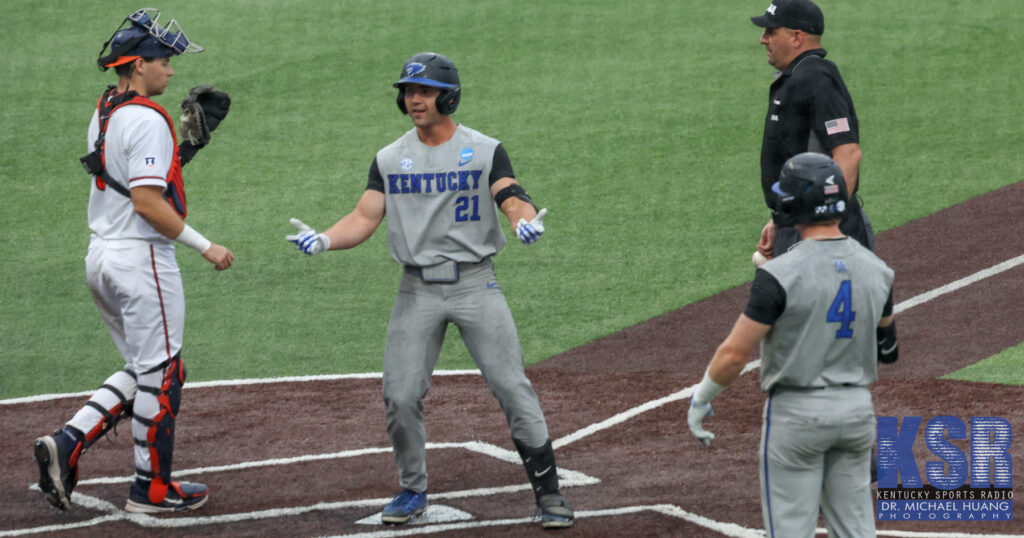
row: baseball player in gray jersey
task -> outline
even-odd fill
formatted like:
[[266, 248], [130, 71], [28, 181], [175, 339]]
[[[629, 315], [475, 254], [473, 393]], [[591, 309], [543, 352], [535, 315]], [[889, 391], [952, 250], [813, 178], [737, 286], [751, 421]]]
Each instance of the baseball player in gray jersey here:
[[427, 505], [426, 437], [422, 401], [427, 392], [449, 322], [455, 324], [493, 394], [498, 398], [534, 491], [543, 528], [571, 527], [575, 514], [559, 490], [554, 454], [539, 400], [525, 374], [522, 353], [511, 313], [496, 279], [491, 259], [505, 244], [497, 209], [501, 209], [525, 245], [542, 237], [545, 209], [539, 212], [515, 178], [507, 153], [500, 142], [455, 122], [450, 117], [459, 103], [461, 88], [455, 64], [438, 53], [421, 53], [408, 58], [396, 83], [398, 108], [411, 117], [414, 128], [378, 152], [370, 168], [368, 185], [354, 210], [321, 234], [295, 218], [291, 221], [299, 233], [285, 237], [307, 254], [355, 247], [370, 237], [387, 215], [388, 246], [393, 259], [404, 267], [387, 334], [383, 372], [383, 384], [387, 429], [395, 454], [402, 490], [381, 513], [385, 523], [400, 524], [424, 512]]
[[759, 341], [761, 345], [761, 389], [769, 394], [764, 409], [760, 456], [761, 507], [768, 537], [813, 537], [820, 508], [831, 536], [852, 537], [874, 536], [874, 518], [869, 479], [870, 454], [875, 438], [875, 414], [868, 386], [877, 379], [877, 362], [894, 362], [898, 356], [892, 301], [893, 271], [872, 252], [841, 232], [838, 225], [849, 201], [841, 169], [830, 157], [815, 153], [802, 153], [787, 160], [773, 188], [781, 215], [801, 232], [802, 239], [787, 255], [773, 259], [757, 270], [748, 305], [723, 343], [718, 348], [692, 398], [687, 420], [692, 433], [707, 445], [715, 436], [703, 428], [703, 420], [711, 414], [711, 400], [738, 377]]

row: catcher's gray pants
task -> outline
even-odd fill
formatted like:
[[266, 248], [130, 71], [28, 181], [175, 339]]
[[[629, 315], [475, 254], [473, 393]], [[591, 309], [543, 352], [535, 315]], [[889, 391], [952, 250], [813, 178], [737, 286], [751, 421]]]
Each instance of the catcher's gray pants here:
[[388, 329], [383, 370], [383, 395], [386, 406], [387, 429], [395, 454], [401, 487], [419, 492], [427, 491], [426, 442], [422, 400], [427, 393], [449, 321], [455, 323], [469, 352], [504, 412], [513, 438], [530, 447], [540, 447], [548, 440], [548, 430], [538, 399], [525, 373], [520, 345], [510, 310], [496, 280], [493, 264], [489, 259], [477, 264], [460, 264], [460, 279], [454, 283], [428, 283], [423, 281], [417, 269], [405, 268]]
[[831, 537], [854, 537], [875, 536], [874, 516], [870, 485], [871, 450], [875, 440], [875, 417], [870, 391], [863, 387], [833, 387], [822, 389], [773, 389], [765, 405], [760, 452], [760, 473], [762, 512], [768, 538], [813, 538], [818, 520], [819, 504]]

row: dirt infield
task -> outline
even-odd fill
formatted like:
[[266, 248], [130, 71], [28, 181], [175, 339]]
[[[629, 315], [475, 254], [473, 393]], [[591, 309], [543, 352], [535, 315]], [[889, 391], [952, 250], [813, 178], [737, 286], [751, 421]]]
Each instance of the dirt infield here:
[[[412, 531], [457, 536], [518, 536], [543, 534], [538, 525], [529, 523], [533, 501], [497, 404], [478, 375], [437, 376], [425, 402], [428, 433], [431, 509], [418, 525], [383, 527], [372, 519], [397, 489], [397, 478], [385, 431], [379, 379], [352, 379], [186, 389], [175, 456], [176, 477], [207, 482], [213, 493], [206, 507], [189, 515], [131, 518], [121, 511], [132, 471], [130, 430], [122, 424], [120, 436], [96, 444], [85, 457], [72, 511], [63, 514], [49, 507], [38, 492], [28, 488], [38, 478], [31, 454], [32, 439], [65, 421], [84, 402], [81, 397], [0, 406], [6, 434], [0, 441], [3, 477], [0, 495], [0, 536], [57, 533], [68, 536], [349, 535], [387, 536]], [[716, 416], [706, 424], [719, 436], [708, 449], [696, 442], [686, 429], [683, 390], [698, 382], [707, 361], [742, 309], [748, 292], [746, 284], [527, 368], [547, 416], [567, 496], [577, 510], [577, 523], [562, 536], [755, 536], [761, 525], [756, 458], [763, 398], [753, 371], [716, 399]], [[879, 235], [878, 252], [896, 271], [896, 302], [904, 306], [899, 315], [901, 361], [881, 369], [881, 380], [873, 387], [878, 415], [933, 417], [937, 415], [1005, 417], [1017, 432], [1024, 432], [1024, 388], [936, 379], [1024, 340], [1024, 326], [1017, 317], [1024, 300], [1024, 266], [1017, 266], [943, 295], [923, 295], [1024, 253], [1007, 245], [1024, 236], [1024, 221], [1015, 214], [1024, 203], [1024, 181]], [[1024, 535], [1020, 515], [1015, 522], [879, 522], [879, 530]], [[1024, 443], [1013, 444], [1014, 483], [1021, 483]], [[918, 462], [935, 459], [918, 440]]]

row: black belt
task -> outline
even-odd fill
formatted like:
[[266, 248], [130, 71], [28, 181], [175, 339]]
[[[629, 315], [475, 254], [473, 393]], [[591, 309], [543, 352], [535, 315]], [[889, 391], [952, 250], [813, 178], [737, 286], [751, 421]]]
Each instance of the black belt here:
[[424, 267], [408, 265], [404, 266], [407, 271], [411, 271], [418, 274], [424, 282], [429, 283], [449, 284], [459, 281], [461, 273], [464, 269], [467, 269], [480, 266], [490, 261], [490, 257], [487, 257], [482, 260], [475, 262], [457, 262], [450, 260], [431, 266]]
[[774, 385], [770, 390], [773, 392], [777, 390], [804, 391], [824, 390], [830, 388], [840, 388], [865, 387], [861, 385], [850, 383], [844, 383], [842, 384], [824, 386], [815, 386], [805, 387], [785, 385]]

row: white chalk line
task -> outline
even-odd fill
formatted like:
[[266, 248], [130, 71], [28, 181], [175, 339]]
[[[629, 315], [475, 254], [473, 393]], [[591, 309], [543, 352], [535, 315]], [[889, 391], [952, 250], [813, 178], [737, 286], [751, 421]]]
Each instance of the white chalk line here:
[[984, 279], [1007, 271], [1024, 264], [1024, 254], [998, 264], [930, 291], [918, 295], [902, 302], [894, 307], [894, 313], [899, 313], [915, 306], [925, 303], [938, 297], [958, 290]]
[[[46, 532], [58, 532], [93, 526], [115, 521], [128, 521], [147, 528], [180, 528], [242, 522], [295, 516], [318, 511], [334, 511], [357, 508], [372, 508], [377, 510], [392, 499], [386, 498], [320, 503], [312, 505], [209, 516], [182, 516], [171, 518], [159, 518], [143, 514], [129, 513], [104, 500], [81, 493], [81, 487], [91, 485], [129, 484], [135, 479], [130, 475], [121, 477], [102, 477], [78, 481], [78, 490], [72, 493], [72, 504], [108, 514], [90, 520], [64, 525], [54, 525], [0, 532], [0, 537], [17, 536]], [[175, 478], [197, 475], [253, 469], [332, 459], [354, 458], [370, 454], [391, 453], [392, 449], [388, 447], [351, 450], [325, 454], [273, 459], [222, 466], [185, 469], [174, 473]], [[461, 449], [477, 453], [512, 464], [519, 465], [521, 461], [517, 452], [479, 441], [453, 443], [426, 443], [427, 450], [450, 449]], [[501, 495], [531, 490], [531, 485], [523, 484], [436, 493], [429, 494], [432, 501]], [[559, 483], [566, 488], [598, 484], [600, 479], [563, 467], [558, 469]], [[30, 484], [29, 489], [38, 490], [38, 484]]]
[[[894, 306], [894, 313], [898, 314], [910, 308], [963, 288], [979, 281], [1012, 269], [1024, 263], [1024, 255], [1021, 255], [932, 290], [906, 300]], [[188, 383], [184, 388], [189, 389], [228, 386], [240, 386], [292, 382], [329, 381], [361, 379], [380, 379], [383, 375], [377, 371], [368, 373], [304, 376], [234, 380], [224, 380]], [[9, 405], [38, 402], [72, 397], [77, 398], [91, 396], [95, 391], [84, 391], [75, 393], [48, 394], [8, 399], [0, 399], [0, 405]], [[433, 375], [444, 376], [480, 375], [480, 370], [436, 370]]]
[[[187, 390], [215, 387], [228, 387], [281, 383], [298, 382], [335, 381], [369, 379], [382, 379], [382, 373], [378, 372], [371, 373], [341, 374], [284, 377], [231, 380], [222, 380], [186, 383], [183, 388]], [[27, 403], [33, 403], [68, 398], [80, 398], [93, 396], [95, 390], [74, 393], [48, 394], [0, 400], [0, 405], [11, 405]], [[440, 376], [480, 375], [480, 370], [436, 370], [433, 375]]]
[[[166, 519], [124, 512], [105, 501], [74, 493], [73, 498], [78, 504], [104, 511], [110, 515], [68, 525], [55, 525], [10, 531], [0, 531], [0, 537], [69, 530], [120, 520], [129, 520], [146, 527], [182, 527], [292, 516], [319, 510], [336, 510], [355, 507], [381, 506], [390, 499], [378, 499], [316, 504], [309, 506], [213, 516]], [[625, 515], [645, 511], [652, 511], [685, 520], [729, 537], [764, 536], [764, 531], [716, 521], [694, 514], [674, 505], [652, 505], [606, 510], [576, 512], [577, 518]], [[691, 396], [696, 384], [670, 395], [650, 401], [553, 441], [552, 446], [557, 449], [622, 423], [644, 413]], [[1024, 264], [1024, 254], [930, 291], [917, 295], [894, 306], [894, 313], [901, 313], [911, 308]], [[371, 453], [390, 452], [391, 448], [376, 448], [262, 461], [181, 471], [175, 476], [182, 476], [345, 457], [354, 457]], [[406, 529], [344, 535], [351, 537], [403, 536], [506, 525], [529, 524], [533, 518], [519, 518], [432, 525]], [[380, 373], [330, 376], [306, 376], [285, 378], [193, 383], [192, 387], [228, 386], [303, 381], [381, 378]], [[512, 463], [518, 463], [518, 455], [514, 452], [484, 443], [428, 443], [428, 448], [462, 448], [479, 452]], [[1003, 535], [960, 533], [940, 533], [878, 530], [877, 535], [901, 538], [1020, 538], [1024, 535]], [[526, 484], [521, 485], [431, 494], [431, 499], [458, 498], [498, 494], [529, 489]], [[559, 475], [565, 486], [593, 484], [601, 480], [574, 471], [560, 469]], [[89, 392], [72, 395], [48, 395], [10, 400], [0, 400], [0, 404], [19, 403], [93, 394]], [[131, 477], [87, 479], [79, 484], [130, 482]], [[434, 375], [480, 375], [479, 369], [455, 371], [437, 371]], [[760, 367], [760, 360], [754, 360], [745, 365], [741, 375]], [[826, 529], [817, 529], [817, 534], [824, 534]]]

